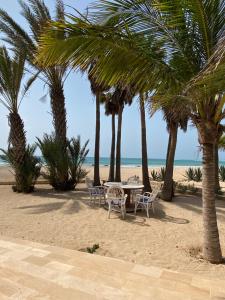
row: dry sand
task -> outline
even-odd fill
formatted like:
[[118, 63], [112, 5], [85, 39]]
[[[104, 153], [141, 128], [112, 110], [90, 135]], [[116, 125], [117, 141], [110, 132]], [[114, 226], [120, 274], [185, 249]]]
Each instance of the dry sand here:
[[[37, 191], [31, 195], [16, 194], [12, 192], [10, 186], [0, 186], [0, 235], [30, 240], [77, 250], [91, 246], [97, 243], [100, 247], [96, 254], [114, 257], [142, 264], [162, 267], [181, 271], [201, 274], [208, 277], [225, 278], [225, 265], [212, 265], [190, 255], [190, 251], [196, 253], [202, 242], [202, 228], [201, 199], [193, 196], [183, 196], [175, 197], [172, 203], [157, 201], [156, 212], [154, 216], [151, 212], [150, 219], [146, 218], [145, 214], [139, 213], [137, 217], [129, 214], [125, 220], [121, 219], [119, 214], [113, 213], [111, 219], [107, 219], [107, 211], [101, 207], [89, 205], [88, 194], [83, 185], [78, 186], [81, 190], [76, 192], [56, 193], [47, 185], [37, 186]], [[225, 254], [225, 202], [218, 200], [217, 205], [218, 220], [223, 254]]]

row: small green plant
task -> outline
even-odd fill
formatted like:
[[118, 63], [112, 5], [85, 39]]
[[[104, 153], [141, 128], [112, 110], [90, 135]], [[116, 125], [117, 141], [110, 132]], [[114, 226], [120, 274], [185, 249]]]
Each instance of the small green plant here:
[[194, 194], [196, 194], [198, 192], [198, 188], [193, 185], [195, 184], [190, 184], [187, 186], [187, 190]]
[[151, 171], [151, 176], [154, 181], [160, 181], [158, 182], [164, 181], [165, 177], [165, 173], [166, 171], [165, 167], [163, 167], [158, 171], [160, 172], [158, 172], [154, 170]]
[[220, 180], [224, 182], [225, 180], [225, 166], [220, 166], [219, 169], [219, 176]]
[[14, 158], [13, 152], [10, 148], [6, 151], [7, 150], [0, 149], [3, 153], [0, 157], [3, 161], [7, 162], [12, 168], [15, 175], [17, 177], [19, 173], [20, 179], [20, 184], [12, 187], [13, 191], [15, 192], [22, 193], [20, 192], [26, 193], [30, 193], [34, 191], [34, 187], [37, 180], [40, 175], [41, 166], [41, 162], [39, 158], [35, 156], [35, 154], [36, 146], [34, 146], [28, 145], [25, 150], [25, 156], [24, 154], [23, 164], [19, 165], [16, 162]]
[[98, 248], [99, 250], [99, 244], [95, 244], [91, 247], [87, 247], [86, 250], [87, 252], [91, 254], [95, 253]]
[[158, 180], [160, 181], [164, 181], [165, 177], [166, 169], [165, 167], [162, 167], [159, 172], [158, 175]]
[[188, 168], [188, 171], [187, 169], [185, 173], [185, 177], [186, 177], [188, 181], [194, 181], [198, 182], [202, 181], [202, 172], [201, 168], [190, 168], [192, 167]]
[[185, 172], [185, 177], [186, 177], [188, 181], [194, 181], [194, 169], [190, 167], [191, 168], [188, 168]]
[[158, 181], [158, 175], [157, 171], [153, 170], [151, 172], [151, 176], [154, 181]]
[[176, 188], [178, 192], [183, 194], [187, 192], [188, 187], [187, 186], [180, 183], [177, 183], [176, 186]]
[[196, 168], [195, 171], [194, 177], [194, 181], [198, 182], [202, 181], [202, 172], [201, 168]]

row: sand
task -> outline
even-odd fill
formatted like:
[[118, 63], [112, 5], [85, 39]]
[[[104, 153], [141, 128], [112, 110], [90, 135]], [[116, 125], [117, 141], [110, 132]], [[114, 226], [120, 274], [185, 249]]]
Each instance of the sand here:
[[[174, 180], [185, 185], [189, 185], [187, 184], [193, 185], [199, 188], [201, 188], [203, 183], [199, 182], [188, 182], [185, 176], [185, 171], [190, 167], [180, 166], [175, 166], [174, 169]], [[142, 178], [142, 168], [140, 167], [122, 167], [121, 170], [121, 176], [122, 180], [126, 181], [129, 177], [136, 175]], [[2, 182], [3, 183], [13, 182], [14, 179], [12, 170], [8, 167], [6, 167], [0, 166], [0, 186]], [[100, 169], [100, 174], [101, 180], [108, 180], [109, 168], [110, 167], [105, 166], [101, 166]], [[93, 167], [86, 167], [86, 170], [90, 173], [87, 175], [91, 178], [93, 178], [94, 171]], [[155, 171], [159, 171], [161, 167], [152, 167], [150, 168], [149, 169], [149, 174], [154, 169]], [[220, 182], [221, 189], [225, 192], [225, 182]], [[40, 178], [41, 181], [43, 181], [43, 178]]]
[[[79, 185], [79, 191], [63, 193], [56, 193], [47, 185], [37, 186], [37, 191], [31, 195], [16, 194], [12, 192], [10, 186], [0, 186], [0, 235], [29, 240], [79, 250], [96, 244], [100, 246], [96, 254], [119, 258], [129, 261], [150, 266], [155, 266], [203, 275], [207, 277], [225, 278], [225, 265], [212, 265], [195, 256], [202, 244], [202, 226], [201, 199], [194, 196], [179, 196], [174, 198], [174, 202], [169, 203], [158, 200], [155, 214], [151, 213], [150, 218], [146, 218], [145, 214], [139, 213], [137, 217], [129, 214], [123, 221], [118, 213], [113, 213], [111, 219], [107, 219], [107, 211], [102, 207], [90, 206], [87, 192], [83, 185]], [[225, 254], [225, 201], [217, 200], [217, 206], [218, 220], [223, 254]]]

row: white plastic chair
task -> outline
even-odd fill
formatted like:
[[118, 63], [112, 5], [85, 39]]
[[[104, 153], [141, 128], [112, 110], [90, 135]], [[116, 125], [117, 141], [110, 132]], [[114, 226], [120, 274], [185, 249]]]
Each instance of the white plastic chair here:
[[105, 204], [106, 196], [105, 191], [105, 187], [101, 186], [93, 186], [93, 181], [88, 177], [86, 177], [85, 181], [87, 186], [90, 198], [90, 203], [94, 203], [94, 205], [97, 199], [99, 203], [99, 207], [102, 203], [102, 199], [103, 200], [103, 204]]
[[147, 192], [142, 195], [138, 195], [136, 196], [135, 207], [135, 216], [136, 214], [137, 209], [140, 205], [141, 208], [146, 210], [148, 219], [149, 217], [149, 213], [150, 207], [153, 211], [154, 214], [155, 212], [154, 206], [155, 202], [155, 201], [158, 195], [159, 191], [158, 190], [151, 193]]
[[126, 215], [126, 203], [127, 195], [125, 194], [124, 193], [123, 189], [119, 186], [112, 186], [108, 188], [106, 195], [106, 197], [108, 205], [108, 218], [110, 218], [110, 214], [112, 210], [118, 211], [119, 210], [120, 210], [123, 218], [124, 219]]
[[128, 178], [127, 182], [128, 186], [130, 184], [139, 184], [140, 182], [139, 176], [134, 175], [134, 176]]

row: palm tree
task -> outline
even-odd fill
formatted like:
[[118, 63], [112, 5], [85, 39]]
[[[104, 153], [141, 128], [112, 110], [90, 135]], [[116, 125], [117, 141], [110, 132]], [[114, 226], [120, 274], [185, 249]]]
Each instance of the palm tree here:
[[[66, 145], [66, 134], [67, 130], [65, 100], [63, 88], [67, 69], [65, 64], [58, 67], [58, 65], [46, 68], [39, 67], [34, 61], [35, 54], [37, 50], [38, 41], [42, 32], [47, 25], [52, 19], [48, 8], [42, 0], [29, 0], [27, 1], [20, 1], [20, 3], [22, 10], [21, 14], [25, 19], [29, 27], [29, 31], [25, 31], [20, 25], [10, 17], [6, 11], [0, 9], [0, 29], [4, 36], [3, 40], [12, 46], [15, 51], [22, 52], [26, 51], [27, 55], [27, 60], [32, 68], [34, 68], [38, 73], [37, 77], [43, 81], [49, 88], [49, 92], [51, 101], [51, 106], [53, 119], [53, 123], [56, 137]], [[64, 22], [64, 6], [62, 0], [56, 0], [56, 20], [59, 21]], [[44, 76], [42, 78], [40, 74]]]
[[[98, 84], [95, 78], [92, 74], [92, 71], [94, 67], [95, 62], [92, 62], [89, 67], [88, 70], [88, 78], [90, 82], [91, 86], [91, 90], [94, 95], [95, 95], [96, 113], [96, 119], [95, 136], [95, 140], [94, 161], [94, 186], [99, 186], [101, 185], [100, 178], [100, 166], [99, 168], [100, 160], [100, 105], [102, 101], [103, 96], [103, 92], [108, 89], [108, 87], [103, 85], [104, 84]], [[84, 72], [85, 68], [83, 68]]]
[[24, 128], [24, 124], [19, 112], [20, 103], [28, 90], [34, 79], [34, 76], [28, 81], [23, 90], [21, 89], [23, 79], [25, 74], [25, 62], [26, 58], [24, 54], [17, 53], [11, 58], [6, 48], [1, 46], [0, 51], [0, 96], [1, 94], [0, 102], [5, 106], [9, 113], [8, 117], [10, 129], [9, 140], [9, 148], [8, 152], [11, 158], [15, 171], [15, 177], [16, 185], [14, 190], [18, 192], [27, 192], [29, 189], [24, 182], [26, 182], [26, 178], [24, 178], [22, 170], [24, 166], [26, 153], [26, 136]]
[[[225, 0], [213, 1], [166, 1], [155, 2], [144, 0], [120, 0], [106, 1], [100, 0], [94, 12], [93, 22], [100, 20], [103, 25], [87, 22], [81, 23], [74, 18], [69, 22], [60, 27], [55, 24], [42, 38], [42, 44], [38, 59], [50, 65], [56, 61], [63, 63], [69, 61], [74, 65], [84, 63], [87, 58], [98, 55], [98, 61], [94, 71], [97, 75], [97, 80], [113, 85], [117, 85], [122, 81], [126, 84], [134, 85], [138, 91], [147, 92], [154, 89], [157, 95], [169, 103], [175, 96], [182, 101], [183, 105], [191, 109], [191, 119], [199, 132], [199, 141], [203, 150], [203, 191], [202, 195], [203, 205], [203, 257], [212, 263], [221, 263], [222, 257], [217, 222], [215, 202], [215, 177], [214, 146], [221, 131], [221, 121], [225, 115], [223, 108], [225, 102], [224, 87], [224, 79], [225, 59], [224, 46]], [[55, 34], [61, 30], [66, 30], [69, 38], [64, 40], [56, 38]], [[157, 49], [165, 52], [164, 59], [159, 58]], [[158, 42], [162, 45], [154, 48], [150, 47]]]
[[117, 182], [121, 182], [121, 147], [122, 131], [122, 127], [123, 113], [124, 107], [126, 104], [131, 105], [134, 95], [130, 87], [123, 87], [117, 86], [114, 93], [112, 97], [112, 101], [117, 105], [118, 105], [118, 116], [117, 133], [116, 154], [116, 162], [115, 181]]
[[144, 192], [150, 192], [152, 191], [149, 178], [148, 161], [147, 144], [146, 129], [145, 110], [145, 95], [140, 94], [139, 99], [140, 112], [141, 126], [141, 142], [142, 148], [142, 177], [144, 188]]
[[112, 101], [112, 93], [107, 93], [105, 96], [105, 113], [108, 117], [110, 114], [111, 118], [111, 124], [112, 122], [111, 128], [112, 132], [111, 143], [110, 161], [110, 165], [108, 181], [113, 182], [115, 179], [115, 155], [116, 137], [115, 119], [118, 112], [118, 105]]
[[180, 127], [183, 131], [187, 131], [187, 125], [190, 112], [189, 110], [184, 108], [183, 105], [180, 105], [180, 102], [175, 101], [168, 106], [162, 104], [162, 108], [167, 125], [167, 129], [169, 133], [169, 137], [167, 150], [166, 165], [164, 182], [160, 198], [166, 201], [172, 201], [174, 194], [174, 185], [173, 178], [174, 162], [177, 143], [178, 128]]

